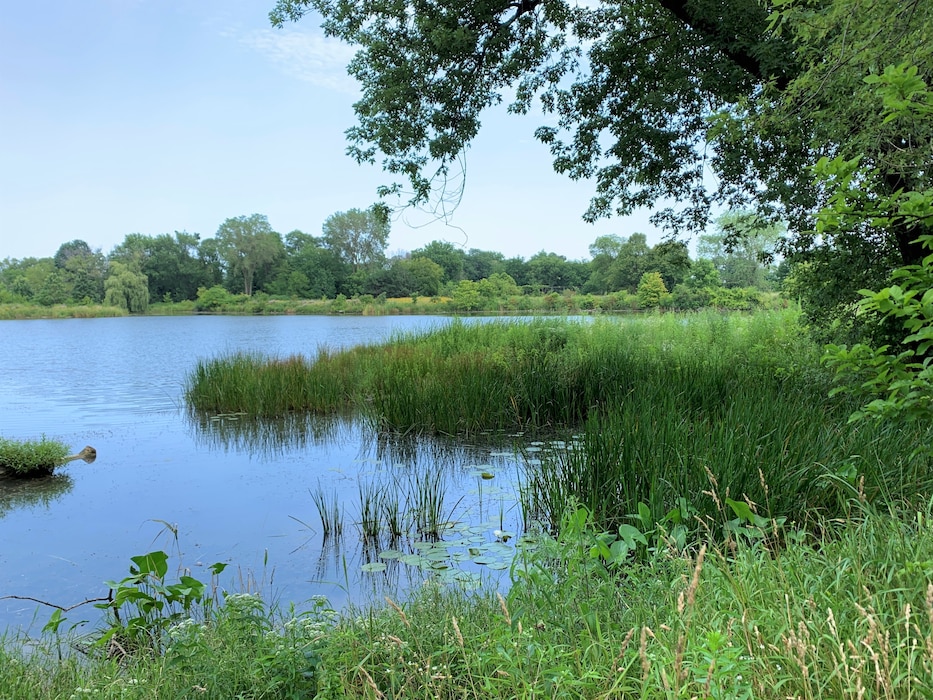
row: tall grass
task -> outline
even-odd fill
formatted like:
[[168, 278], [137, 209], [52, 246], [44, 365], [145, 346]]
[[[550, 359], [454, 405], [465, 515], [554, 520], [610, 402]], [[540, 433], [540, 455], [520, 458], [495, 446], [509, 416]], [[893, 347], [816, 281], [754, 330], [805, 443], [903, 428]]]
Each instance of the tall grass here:
[[377, 430], [465, 435], [484, 431], [580, 433], [581, 438], [549, 452], [529, 470], [525, 506], [553, 524], [571, 502], [586, 504], [604, 523], [616, 526], [645, 503], [654, 519], [662, 519], [677, 498], [685, 497], [700, 514], [711, 514], [724, 499], [752, 501], [756, 509], [796, 520], [845, 514], [848, 501], [861, 491], [869, 498], [903, 499], [931, 491], [931, 458], [911, 455], [922, 433], [879, 423], [854, 426], [846, 423], [853, 406], [844, 399], [827, 397], [832, 378], [819, 364], [820, 352], [789, 312], [748, 315], [701, 314], [583, 321], [541, 319], [529, 322], [455, 323], [422, 335], [399, 335], [387, 343], [335, 353], [321, 352], [314, 361], [239, 356], [201, 363], [189, 384], [188, 398], [196, 408], [271, 414], [293, 411], [356, 411]]
[[0, 308], [0, 320], [51, 319], [80, 318], [120, 317], [129, 315], [127, 311], [115, 306], [93, 305], [72, 305], [58, 304], [50, 306], [22, 303], [1, 303]]
[[723, 546], [710, 539], [685, 551], [673, 551], [661, 536], [652, 538], [645, 558], [611, 565], [594, 553], [605, 536], [588, 517], [569, 516], [559, 538], [542, 537], [514, 568], [512, 587], [506, 596], [426, 584], [402, 605], [390, 599], [384, 608], [334, 615], [323, 602], [307, 613], [270, 609], [256, 595], [230, 594], [203, 620], [184, 619], [166, 628], [163, 650], [115, 658], [60, 653], [72, 640], [55, 626], [19, 651], [9, 638], [0, 647], [0, 696], [33, 700], [89, 696], [120, 700], [162, 697], [466, 698], [713, 698], [779, 700], [790, 698], [925, 698], [933, 696], [933, 518], [930, 506], [889, 514], [862, 503], [846, 521], [819, 521], [815, 530], [780, 528], [789, 547], [776, 547], [770, 537], [756, 537], [754, 528]]

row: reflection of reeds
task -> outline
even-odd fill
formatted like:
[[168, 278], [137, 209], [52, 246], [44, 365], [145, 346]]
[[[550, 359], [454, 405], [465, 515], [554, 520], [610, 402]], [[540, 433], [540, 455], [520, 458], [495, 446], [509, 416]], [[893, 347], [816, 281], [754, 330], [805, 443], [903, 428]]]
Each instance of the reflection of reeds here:
[[406, 532], [400, 494], [397, 481], [392, 482], [391, 490], [382, 501], [383, 515], [388, 534], [393, 541], [400, 539]]
[[0, 518], [15, 509], [37, 505], [48, 508], [52, 502], [61, 497], [72, 489], [74, 484], [72, 477], [66, 474], [58, 473], [42, 479], [26, 480], [4, 477], [0, 477]]
[[226, 450], [241, 450], [271, 458], [291, 450], [302, 449], [323, 444], [337, 444], [357, 435], [360, 427], [358, 423], [340, 416], [324, 416], [302, 413], [291, 413], [280, 417], [262, 418], [243, 413], [232, 413], [216, 414], [190, 409], [187, 413], [188, 422], [199, 441], [212, 448], [220, 448]]
[[317, 509], [322, 523], [323, 537], [325, 541], [332, 537], [339, 538], [343, 532], [343, 516], [336, 491], [330, 496], [325, 492], [322, 485], [318, 483], [317, 489], [311, 491], [311, 497]]

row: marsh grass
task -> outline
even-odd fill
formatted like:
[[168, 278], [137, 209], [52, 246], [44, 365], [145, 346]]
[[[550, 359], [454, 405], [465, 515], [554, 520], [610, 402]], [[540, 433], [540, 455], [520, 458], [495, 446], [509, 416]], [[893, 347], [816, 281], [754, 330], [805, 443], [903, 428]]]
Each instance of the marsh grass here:
[[709, 473], [723, 486], [719, 499], [747, 500], [791, 520], [844, 515], [861, 488], [866, 498], [896, 500], [931, 490], [931, 457], [914, 454], [922, 429], [915, 427], [894, 429], [882, 423], [851, 425], [846, 422], [854, 407], [841, 397], [828, 398], [832, 378], [819, 363], [820, 353], [789, 311], [730, 316], [711, 312], [685, 316], [646, 316], [635, 319], [549, 319], [471, 324], [457, 321], [422, 335], [400, 335], [385, 343], [338, 352], [320, 351], [314, 360], [233, 356], [200, 363], [188, 384], [187, 398], [197, 409], [275, 415], [297, 411], [357, 413], [377, 433], [471, 435], [489, 431], [504, 433], [582, 434], [572, 448], [549, 450], [527, 475], [528, 509], [553, 524], [571, 501], [587, 505], [606, 525], [617, 525], [644, 503], [655, 521], [663, 518], [677, 498], [686, 497], [690, 505], [713, 518]]
[[0, 308], [0, 320], [40, 319], [90, 318], [121, 317], [130, 315], [127, 311], [119, 307], [89, 304], [90, 305], [72, 305], [58, 304], [50, 306], [44, 306], [36, 304], [16, 303], [1, 303]]
[[310, 491], [312, 500], [318, 512], [322, 527], [322, 535], [325, 542], [330, 539], [338, 539], [343, 535], [344, 516], [337, 493], [328, 494], [319, 482], [317, 488]]
[[420, 536], [430, 539], [439, 539], [446, 523], [445, 517], [445, 494], [446, 490], [443, 471], [429, 467], [422, 467], [408, 479], [408, 508], [412, 518], [414, 527]]
[[69, 455], [69, 449], [67, 445], [58, 441], [47, 439], [44, 435], [41, 439], [18, 441], [0, 438], [0, 467], [12, 475], [22, 477], [51, 475], [55, 468], [65, 463]]
[[383, 484], [376, 480], [360, 480], [358, 484], [359, 494], [359, 519], [358, 523], [361, 536], [364, 542], [378, 540], [383, 531], [384, 518], [387, 508], [387, 499], [392, 497], [387, 493]]

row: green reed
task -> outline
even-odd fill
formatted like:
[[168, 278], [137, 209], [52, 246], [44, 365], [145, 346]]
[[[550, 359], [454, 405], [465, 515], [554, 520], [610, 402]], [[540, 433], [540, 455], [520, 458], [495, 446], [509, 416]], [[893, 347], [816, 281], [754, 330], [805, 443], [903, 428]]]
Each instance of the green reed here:
[[360, 508], [359, 515], [359, 527], [361, 536], [364, 542], [378, 540], [383, 529], [383, 519], [385, 514], [387, 497], [383, 486], [378, 480], [362, 480], [358, 483]]
[[336, 491], [331, 494], [326, 493], [322, 485], [318, 483], [317, 488], [311, 491], [311, 497], [318, 511], [322, 526], [323, 538], [325, 542], [330, 538], [340, 538], [343, 532], [344, 517]]
[[793, 518], [843, 514], [851, 498], [909, 498], [930, 490], [930, 458], [911, 455], [922, 436], [911, 428], [894, 429], [882, 423], [851, 425], [846, 421], [853, 408], [846, 398], [828, 398], [832, 378], [819, 363], [820, 353], [790, 311], [733, 316], [709, 312], [687, 316], [648, 316], [635, 319], [539, 320], [470, 324], [458, 321], [425, 334], [400, 334], [386, 343], [337, 352], [321, 352], [312, 360], [236, 356], [200, 363], [188, 384], [188, 400], [198, 409], [278, 415], [294, 412], [355, 412], [379, 431], [465, 435], [485, 431], [542, 431], [553, 434], [583, 430], [582, 446], [566, 451], [552, 451], [528, 476], [526, 509], [553, 522], [572, 500], [586, 505], [606, 523], [620, 523], [643, 502], [657, 520], [682, 496], [701, 512], [713, 513], [716, 499], [750, 500], [762, 509]]
[[441, 536], [445, 524], [444, 513], [445, 493], [443, 471], [434, 468], [427, 467], [418, 469], [408, 482], [408, 506], [415, 529], [421, 536], [435, 539]]

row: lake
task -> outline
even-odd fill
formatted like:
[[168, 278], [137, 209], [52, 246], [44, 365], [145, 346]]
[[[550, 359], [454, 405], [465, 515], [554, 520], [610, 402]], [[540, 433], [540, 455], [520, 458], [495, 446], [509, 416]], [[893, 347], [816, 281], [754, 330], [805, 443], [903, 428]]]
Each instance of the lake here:
[[[31, 596], [63, 607], [108, 594], [106, 582], [127, 576], [130, 557], [160, 548], [172, 554], [171, 572], [182, 566], [206, 582], [213, 562], [229, 563], [219, 582], [227, 590], [260, 590], [268, 601], [301, 604], [320, 594], [337, 607], [400, 594], [434, 574], [497, 585], [516, 539], [505, 545], [494, 530], [519, 531], [522, 519], [514, 494], [521, 467], [508, 440], [463, 442], [376, 435], [354, 420], [295, 418], [258, 424], [237, 416], [191, 416], [183, 401], [184, 380], [198, 360], [241, 351], [287, 356], [380, 341], [400, 332], [421, 331], [451, 321], [444, 317], [183, 316], [0, 322], [0, 436], [10, 439], [50, 438], [63, 441], [76, 452], [88, 444], [98, 449], [95, 463], [72, 462], [45, 480], [0, 479], [0, 596]], [[433, 567], [401, 564], [426, 546], [418, 541], [362, 543], [355, 524], [360, 508], [360, 484], [406, 484], [413, 473], [441, 472], [450, 526], [446, 559], [435, 552]], [[0, 600], [0, 629], [26, 629], [35, 634], [53, 610], [24, 600]], [[313, 491], [335, 496], [347, 520], [342, 542], [324, 541]], [[97, 619], [98, 610], [88, 605], [66, 614], [70, 622]], [[378, 556], [392, 545], [393, 554]]]

